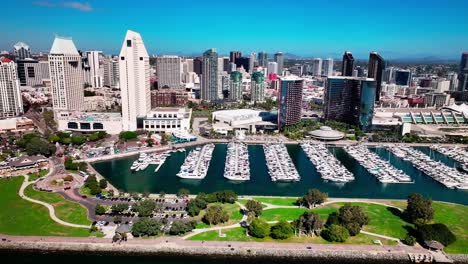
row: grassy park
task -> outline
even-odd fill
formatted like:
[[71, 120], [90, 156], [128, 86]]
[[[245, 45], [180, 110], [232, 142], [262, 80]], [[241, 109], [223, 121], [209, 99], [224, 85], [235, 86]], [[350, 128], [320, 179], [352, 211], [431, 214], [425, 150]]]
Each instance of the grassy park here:
[[[208, 205], [208, 207], [216, 205], [219, 205], [229, 213], [230, 217], [228, 222], [218, 225], [219, 226], [223, 226], [230, 225], [236, 223], [237, 223], [241, 220], [243, 215], [242, 215], [240, 211], [240, 207], [236, 204], [232, 204], [226, 203], [225, 204], [219, 203], [212, 203]], [[210, 227], [209, 225], [203, 222], [201, 222], [197, 224], [196, 228], [206, 228]], [[204, 217], [205, 210], [204, 210], [200, 212], [199, 216], [196, 217], [197, 221], [198, 220]]]
[[32, 185], [29, 185], [25, 190], [25, 195], [33, 199], [42, 201], [50, 204], [55, 207], [56, 216], [60, 219], [67, 222], [75, 224], [90, 225], [91, 223], [87, 216], [87, 212], [86, 208], [82, 207], [80, 204], [66, 200], [60, 195], [56, 193], [43, 192], [34, 190]]
[[73, 228], [60, 225], [54, 222], [49, 216], [48, 209], [41, 205], [32, 203], [20, 198], [18, 194], [19, 189], [24, 179], [23, 177], [16, 177], [8, 179], [0, 179], [0, 233], [12, 235], [47, 236], [59, 236], [82, 237], [90, 236], [89, 230], [81, 228]]

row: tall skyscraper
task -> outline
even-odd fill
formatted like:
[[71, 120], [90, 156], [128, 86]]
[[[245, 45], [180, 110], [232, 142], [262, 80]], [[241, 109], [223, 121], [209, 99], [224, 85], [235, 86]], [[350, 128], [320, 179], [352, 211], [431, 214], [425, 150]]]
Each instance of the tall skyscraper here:
[[142, 38], [140, 34], [136, 32], [128, 30], [124, 39], [119, 56], [119, 68], [122, 109], [122, 130], [133, 131], [138, 129], [137, 120], [140, 117], [144, 117], [151, 109], [150, 82], [150, 70], [149, 57]]
[[277, 74], [281, 76], [282, 75], [283, 75], [284, 60], [284, 56], [283, 53], [279, 52], [275, 54], [274, 57], [275, 62], [277, 62], [278, 66], [278, 70]]
[[203, 62], [201, 84], [201, 99], [207, 101], [214, 101], [218, 99], [218, 54], [216, 49], [209, 49], [203, 53]]
[[410, 70], [396, 70], [395, 73], [395, 84], [397, 85], [406, 86], [411, 86], [412, 74]]
[[290, 76], [280, 78], [280, 84], [278, 96], [278, 129], [281, 130], [286, 126], [293, 125], [301, 121], [302, 95], [302, 91], [304, 83], [303, 79], [291, 76]]
[[240, 57], [238, 58], [237, 58], [235, 63], [237, 68], [244, 68], [246, 72], [250, 72], [250, 58], [248, 57]]
[[348, 51], [346, 51], [343, 56], [342, 65], [342, 76], [353, 76], [354, 66], [354, 59], [352, 53]]
[[333, 76], [333, 64], [334, 62], [332, 58], [326, 58], [328, 59], [324, 59], [322, 64], [323, 68], [323, 75], [326, 76]]
[[312, 75], [315, 76], [321, 76], [322, 74], [322, 59], [320, 58], [315, 58], [314, 60], [313, 58], [312, 71]]
[[229, 97], [227, 97], [231, 100], [240, 101], [243, 99], [242, 94], [242, 75], [239, 71], [235, 71], [230, 74], [229, 91]]
[[19, 115], [23, 113], [23, 105], [20, 90], [20, 86], [15, 63], [9, 59], [5, 58], [0, 60], [0, 118], [14, 117]]
[[380, 96], [383, 78], [383, 73], [385, 69], [385, 62], [383, 58], [376, 52], [371, 52], [369, 56], [368, 73], [368, 78], [372, 78], [376, 80], [376, 96], [375, 100], [380, 102]]
[[119, 87], [119, 62], [114, 60], [110, 57], [104, 59], [103, 64], [104, 75], [103, 76], [103, 84], [106, 86], [112, 87], [114, 88]]
[[54, 110], [79, 111], [84, 109], [84, 93], [83, 89], [84, 85], [82, 72], [81, 57], [76, 48], [71, 38], [55, 37], [53, 44], [48, 57], [51, 83], [52, 103]]
[[251, 80], [251, 101], [256, 103], [259, 102], [264, 102], [265, 100], [265, 89], [264, 74], [258, 71], [253, 73]]
[[238, 51], [231, 51], [230, 54], [230, 60], [228, 61], [235, 63], [236, 63], [237, 58], [243, 57], [242, 56], [242, 52]]
[[103, 85], [103, 72], [101, 71], [100, 60], [100, 54], [102, 54], [102, 51], [87, 51], [86, 53], [88, 64], [90, 68], [91, 78], [91, 83], [92, 87], [102, 87]]
[[458, 75], [458, 90], [460, 91], [464, 91], [468, 90], [468, 52], [466, 52], [462, 54], [460, 65], [460, 71]]
[[194, 57], [193, 65], [194, 71], [197, 75], [201, 75], [202, 73], [203, 58], [201, 57], [196, 57], [195, 59]]
[[23, 60], [29, 58], [31, 58], [31, 51], [30, 47], [26, 44], [22, 42], [19, 42], [14, 45], [14, 51], [15, 59], [18, 60]]
[[268, 65], [268, 54], [266, 52], [262, 51], [263, 52], [259, 52], [258, 57], [258, 65], [264, 68], [266, 68]]
[[274, 73], [274, 74], [278, 74], [278, 63], [276, 62], [268, 62], [268, 66], [267, 71], [269, 74]]
[[393, 67], [389, 67], [385, 69], [383, 76], [383, 81], [387, 83], [394, 83], [395, 75], [395, 68]]
[[358, 125], [362, 129], [366, 131], [371, 128], [374, 109], [376, 86], [375, 79], [343, 76], [336, 76], [334, 77], [329, 77], [326, 84], [324, 98], [324, 116], [325, 120], [333, 120], [343, 122], [354, 125]]
[[256, 53], [252, 52], [250, 55], [249, 62], [249, 73], [252, 74], [256, 63]]
[[156, 58], [156, 65], [158, 80], [158, 87], [162, 88], [166, 86], [170, 88], [176, 88], [176, 89], [181, 87], [181, 78], [182, 74], [181, 69], [182, 69], [181, 64], [181, 58], [177, 56], [162, 56]]

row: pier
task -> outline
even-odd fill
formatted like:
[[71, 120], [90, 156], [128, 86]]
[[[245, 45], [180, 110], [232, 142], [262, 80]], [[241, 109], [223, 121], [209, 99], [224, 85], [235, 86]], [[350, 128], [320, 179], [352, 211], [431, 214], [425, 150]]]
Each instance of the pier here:
[[186, 158], [182, 166], [180, 172], [176, 174], [178, 177], [186, 179], [201, 179], [205, 178], [208, 170], [209, 164], [211, 160], [213, 151], [215, 146], [214, 144], [207, 144], [202, 147], [198, 147], [190, 152]]
[[265, 156], [267, 163], [268, 171], [271, 177], [272, 181], [299, 181], [300, 177], [292, 161], [284, 144], [273, 144], [271, 145], [263, 145]]
[[237, 181], [241, 181], [250, 180], [250, 176], [249, 155], [248, 150], [246, 145], [241, 143], [229, 143], [227, 146], [227, 156], [225, 164], [224, 177], [230, 180]]

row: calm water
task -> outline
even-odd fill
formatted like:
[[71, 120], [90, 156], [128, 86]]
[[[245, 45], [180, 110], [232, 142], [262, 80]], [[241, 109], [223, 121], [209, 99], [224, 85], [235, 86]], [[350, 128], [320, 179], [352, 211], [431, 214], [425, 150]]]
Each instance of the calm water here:
[[[246, 182], [232, 182], [225, 179], [223, 175], [227, 145], [218, 143], [215, 148], [206, 179], [200, 180], [191, 180], [181, 179], [176, 176], [185, 158], [185, 154], [177, 152], [171, 155], [157, 173], [154, 172], [155, 166], [149, 166], [145, 171], [131, 172], [129, 169], [136, 157], [100, 162], [93, 165], [97, 171], [109, 180], [116, 188], [130, 192], [145, 192], [158, 193], [162, 191], [169, 193], [175, 193], [181, 188], [187, 188], [194, 194], [201, 192], [210, 192], [227, 189], [233, 190], [239, 194], [248, 195], [301, 196], [310, 188], [317, 188], [324, 192], [328, 192], [331, 197], [389, 198], [405, 199], [410, 193], [418, 192], [437, 200], [468, 204], [468, 192], [448, 189], [424, 174], [413, 168], [411, 164], [400, 159], [383, 149], [372, 149], [379, 155], [407, 173], [415, 180], [415, 184], [382, 184], [361, 166], [341, 148], [329, 148], [336, 156], [356, 177], [355, 181], [342, 185], [322, 181], [315, 168], [298, 145], [288, 145], [288, 151], [301, 177], [301, 181], [294, 183], [273, 183], [268, 175], [262, 145], [248, 145], [251, 170], [251, 180]], [[453, 160], [437, 153], [433, 153], [435, 159], [439, 159], [450, 166], [457, 164]], [[429, 148], [419, 148], [423, 151], [429, 153]]]

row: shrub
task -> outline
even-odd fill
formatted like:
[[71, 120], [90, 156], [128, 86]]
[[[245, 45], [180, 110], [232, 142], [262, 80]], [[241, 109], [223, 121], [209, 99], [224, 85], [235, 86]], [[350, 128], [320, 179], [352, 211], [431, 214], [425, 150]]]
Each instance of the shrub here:
[[411, 246], [415, 245], [416, 241], [416, 238], [415, 237], [408, 234], [407, 234], [403, 240], [401, 241], [405, 244]]
[[129, 140], [137, 138], [138, 134], [136, 132], [130, 131], [124, 131], [119, 134], [119, 138], [125, 140]]
[[270, 233], [270, 227], [268, 223], [261, 219], [255, 218], [248, 227], [249, 233], [251, 236], [259, 238], [263, 238], [269, 235]]
[[286, 239], [292, 236], [294, 231], [292, 226], [286, 221], [283, 220], [279, 222], [271, 227], [271, 231], [270, 236], [275, 239]]
[[99, 204], [98, 203], [95, 207], [95, 213], [98, 215], [102, 215], [106, 213], [106, 208]]
[[253, 212], [256, 217], [260, 216], [262, 214], [263, 208], [262, 204], [260, 202], [253, 200], [248, 200], [245, 206], [249, 212]]
[[105, 179], [101, 179], [99, 182], [99, 184], [100, 188], [104, 189], [107, 188], [107, 181]]
[[227, 211], [225, 210], [220, 206], [216, 205], [212, 206], [210, 206], [206, 211], [204, 216], [203, 219], [204, 222], [210, 225], [215, 225], [226, 222], [229, 220], [229, 215]]
[[439, 242], [443, 244], [444, 246], [448, 246], [456, 241], [456, 236], [449, 230], [447, 226], [441, 223], [438, 223], [434, 224], [429, 224], [417, 226], [417, 231], [418, 237], [422, 243], [422, 241], [425, 241], [434, 240]]
[[70, 182], [74, 180], [72, 179], [74, 179], [72, 175], [67, 175], [62, 179], [65, 181]]
[[347, 229], [340, 225], [332, 224], [327, 228], [323, 230], [322, 229], [321, 235], [325, 240], [333, 242], [343, 242], [347, 240], [349, 236], [349, 232]]
[[196, 222], [194, 221], [185, 222], [180, 220], [178, 221], [174, 221], [169, 231], [169, 234], [174, 235], [181, 235], [191, 231], [196, 227]]
[[132, 235], [136, 237], [147, 236], [152, 236], [159, 235], [161, 232], [162, 223], [158, 220], [149, 218], [140, 218], [140, 220], [134, 223], [133, 227], [132, 228]]

